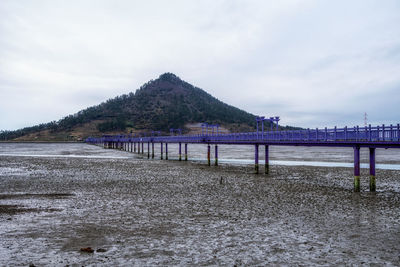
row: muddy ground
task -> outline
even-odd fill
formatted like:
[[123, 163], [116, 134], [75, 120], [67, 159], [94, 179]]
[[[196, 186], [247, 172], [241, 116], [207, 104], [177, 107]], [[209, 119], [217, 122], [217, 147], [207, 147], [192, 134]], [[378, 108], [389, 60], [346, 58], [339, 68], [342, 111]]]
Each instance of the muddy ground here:
[[[89, 157], [58, 157], [0, 156], [0, 265], [72, 266], [93, 265], [229, 265], [348, 265], [400, 265], [400, 171], [378, 170], [377, 193], [368, 192], [368, 170], [362, 169], [362, 193], [352, 193], [352, 168], [335, 168], [271, 166], [271, 175], [254, 175], [252, 166], [236, 166], [228, 165], [208, 167], [201, 163], [152, 160], [144, 159], [130, 153], [117, 151], [107, 152], [104, 157], [90, 157], [105, 151], [97, 147], [84, 145], [84, 152], [80, 153]], [[80, 250], [91, 246], [93, 253]]]

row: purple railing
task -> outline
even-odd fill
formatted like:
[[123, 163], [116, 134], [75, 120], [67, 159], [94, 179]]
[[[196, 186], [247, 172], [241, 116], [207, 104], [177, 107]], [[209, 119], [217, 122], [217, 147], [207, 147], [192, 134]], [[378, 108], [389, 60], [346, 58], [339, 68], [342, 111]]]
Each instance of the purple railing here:
[[223, 134], [219, 133], [211, 134], [185, 135], [171, 136], [155, 136], [139, 137], [127, 135], [122, 135], [104, 136], [100, 138], [87, 138], [85, 142], [90, 143], [119, 142], [150, 142], [159, 143], [163, 142], [174, 143], [213, 143], [217, 142], [226, 143], [232, 143], [253, 142], [257, 143], [268, 142], [300, 142], [304, 143], [311, 142], [330, 142], [330, 143], [351, 141], [352, 142], [400, 142], [400, 124], [386, 126], [384, 125], [373, 127], [371, 125], [363, 127], [358, 126], [354, 127], [335, 128], [329, 129], [325, 128], [321, 129], [291, 130], [279, 131], [250, 132]]

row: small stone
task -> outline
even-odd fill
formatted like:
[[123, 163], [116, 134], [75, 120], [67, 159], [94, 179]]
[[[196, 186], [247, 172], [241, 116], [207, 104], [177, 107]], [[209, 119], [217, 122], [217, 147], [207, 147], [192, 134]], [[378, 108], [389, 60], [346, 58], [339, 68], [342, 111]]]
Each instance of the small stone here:
[[102, 253], [108, 251], [106, 249], [100, 248], [95, 251], [98, 252]]
[[94, 251], [91, 247], [87, 247], [85, 248], [81, 248], [80, 251], [82, 252], [93, 253]]

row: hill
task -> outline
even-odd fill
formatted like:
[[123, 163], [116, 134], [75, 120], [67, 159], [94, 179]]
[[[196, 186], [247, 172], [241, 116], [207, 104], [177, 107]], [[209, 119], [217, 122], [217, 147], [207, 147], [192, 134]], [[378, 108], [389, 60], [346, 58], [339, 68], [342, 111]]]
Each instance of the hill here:
[[56, 121], [14, 131], [5, 131], [0, 134], [0, 140], [14, 140], [18, 141], [33, 140], [55, 141], [80, 140], [90, 136], [98, 136], [103, 134], [124, 133], [145, 133], [153, 130], [168, 133], [170, 128], [181, 128], [184, 133], [192, 132], [203, 122], [214, 124], [220, 124], [225, 131], [238, 131], [255, 130], [255, 116], [249, 113], [224, 103], [203, 90], [188, 83], [171, 73], [165, 73], [155, 80], [151, 80], [139, 88], [136, 92], [116, 97], [98, 105], [90, 107], [75, 114]]

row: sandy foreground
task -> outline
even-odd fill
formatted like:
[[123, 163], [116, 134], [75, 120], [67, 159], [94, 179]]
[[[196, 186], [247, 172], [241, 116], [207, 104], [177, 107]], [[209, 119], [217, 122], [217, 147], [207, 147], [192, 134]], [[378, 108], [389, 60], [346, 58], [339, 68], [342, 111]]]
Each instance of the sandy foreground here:
[[[378, 193], [368, 193], [368, 170], [362, 169], [362, 193], [352, 193], [352, 168], [336, 168], [271, 166], [271, 175], [254, 175], [252, 166], [236, 166], [228, 165], [208, 167], [201, 163], [153, 160], [148, 160], [126, 152], [112, 152], [121, 157], [75, 157], [42, 157], [0, 156], [0, 265], [44, 266], [123, 265], [151, 266], [156, 265], [283, 265], [322, 265], [355, 264], [400, 265], [400, 172], [389, 170], [379, 170], [377, 180]], [[88, 153], [95, 152], [101, 148], [91, 146]], [[94, 253], [79, 251], [90, 246]]]

